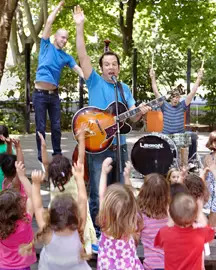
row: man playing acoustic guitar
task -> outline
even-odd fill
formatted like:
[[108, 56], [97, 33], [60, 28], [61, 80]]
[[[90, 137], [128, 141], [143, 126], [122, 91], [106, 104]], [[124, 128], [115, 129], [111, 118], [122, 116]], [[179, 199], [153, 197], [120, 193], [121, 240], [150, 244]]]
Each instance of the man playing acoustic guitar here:
[[[81, 67], [82, 68], [88, 89], [89, 99], [89, 106], [94, 106], [104, 110], [111, 103], [115, 101], [115, 94], [114, 83], [112, 79], [112, 76], [118, 77], [120, 70], [120, 62], [119, 58], [115, 53], [110, 51], [106, 52], [100, 57], [99, 63], [102, 73], [101, 77], [93, 68], [89, 57], [86, 50], [84, 38], [84, 14], [80, 7], [76, 5], [73, 16], [76, 26], [76, 43], [77, 51]], [[98, 213], [99, 207], [99, 197], [98, 193], [102, 162], [108, 157], [112, 157], [114, 163], [116, 159], [116, 140], [114, 139], [110, 148], [103, 152], [98, 154], [88, 154], [88, 162], [90, 182], [90, 210], [94, 225], [95, 225], [95, 219]], [[126, 104], [129, 110], [136, 108], [134, 99], [129, 88], [125, 83], [121, 83], [124, 97], [118, 91], [118, 100], [123, 103], [126, 101]], [[125, 135], [120, 135], [122, 169], [125, 167], [125, 163], [128, 159], [126, 140]], [[136, 121], [145, 113], [150, 110], [150, 107], [142, 105], [140, 108], [140, 113], [135, 117], [133, 117], [133, 121]], [[108, 177], [108, 183], [111, 183], [115, 177], [110, 173]], [[120, 180], [123, 184], [123, 175], [121, 172]]]

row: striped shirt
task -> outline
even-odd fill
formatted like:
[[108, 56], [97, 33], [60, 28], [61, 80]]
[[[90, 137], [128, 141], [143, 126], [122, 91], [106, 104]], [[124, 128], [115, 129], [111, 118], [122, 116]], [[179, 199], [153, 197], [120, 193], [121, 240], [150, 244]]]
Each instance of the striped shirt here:
[[166, 101], [164, 101], [162, 107], [161, 105], [161, 109], [163, 114], [163, 129], [162, 133], [167, 134], [179, 133], [183, 133], [185, 132], [184, 127], [184, 111], [185, 111], [187, 107], [185, 101], [186, 100], [182, 100], [177, 106], [172, 106], [171, 104]]
[[154, 241], [159, 229], [167, 225], [168, 219], [169, 218], [160, 219], [156, 219], [150, 218], [143, 214], [144, 227], [141, 233], [141, 241], [143, 245], [144, 251], [144, 258], [143, 265], [145, 270], [160, 269], [164, 269], [164, 252], [162, 249], [156, 248], [154, 246]]

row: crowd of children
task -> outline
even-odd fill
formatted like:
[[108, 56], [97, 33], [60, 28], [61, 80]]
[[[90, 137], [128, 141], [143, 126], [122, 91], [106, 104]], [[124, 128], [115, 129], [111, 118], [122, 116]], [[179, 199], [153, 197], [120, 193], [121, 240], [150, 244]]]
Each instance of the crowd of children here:
[[[118, 269], [173, 270], [204, 270], [204, 245], [214, 239], [214, 227], [216, 223], [216, 200], [215, 187], [216, 167], [215, 163], [216, 143], [216, 132], [212, 132], [206, 145], [212, 152], [204, 157], [205, 168], [200, 175], [187, 173], [186, 169], [182, 170], [172, 168], [165, 177], [156, 173], [152, 173], [145, 176], [143, 185], [137, 195], [130, 182], [130, 162], [126, 163], [124, 171], [125, 184], [118, 183], [107, 186], [107, 175], [112, 171], [112, 158], [105, 158], [102, 167], [99, 190], [100, 208], [96, 223], [100, 227], [101, 235], [98, 241], [97, 270]], [[49, 162], [44, 137], [40, 133], [42, 160], [45, 172], [33, 170], [30, 181], [25, 174], [24, 158], [19, 140], [11, 139], [6, 126], [0, 126], [0, 182], [1, 186], [0, 201], [0, 270], [29, 270], [36, 261], [35, 244], [41, 243], [43, 247], [40, 256], [38, 270], [77, 270], [92, 269], [87, 262], [92, 253], [92, 246], [97, 243], [96, 235], [88, 209], [88, 199], [84, 179], [84, 128], [80, 130], [77, 161], [72, 164], [64, 155], [57, 155]], [[40, 192], [41, 185], [46, 177], [50, 183], [51, 202], [48, 209], [44, 209]], [[137, 247], [140, 242], [143, 246], [144, 252], [144, 259], [142, 263], [137, 254]], [[35, 236], [32, 229], [32, 221], [34, 214], [39, 229]]]

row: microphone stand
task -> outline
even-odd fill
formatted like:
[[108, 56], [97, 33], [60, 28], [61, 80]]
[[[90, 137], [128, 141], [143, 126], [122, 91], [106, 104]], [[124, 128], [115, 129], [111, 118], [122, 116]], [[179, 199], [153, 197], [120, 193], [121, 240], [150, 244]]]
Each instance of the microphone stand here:
[[116, 182], [120, 182], [120, 175], [122, 171], [121, 155], [120, 142], [120, 122], [118, 110], [118, 89], [117, 80], [115, 76], [112, 76], [112, 80], [114, 81], [115, 99], [115, 103], [116, 117], [116, 130], [117, 128], [116, 137], [117, 144], [116, 159]]

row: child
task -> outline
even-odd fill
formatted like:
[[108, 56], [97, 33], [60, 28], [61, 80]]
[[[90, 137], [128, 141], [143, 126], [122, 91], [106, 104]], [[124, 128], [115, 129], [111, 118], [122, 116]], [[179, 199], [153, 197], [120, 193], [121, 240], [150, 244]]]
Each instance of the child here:
[[210, 133], [208, 141], [206, 145], [206, 146], [211, 152], [205, 156], [204, 161], [204, 166], [208, 171], [205, 177], [205, 180], [208, 187], [209, 193], [210, 193], [209, 200], [204, 207], [208, 211], [209, 217], [209, 224], [214, 227], [216, 226], [216, 176], [216, 131], [214, 131]]
[[144, 269], [148, 270], [157, 269], [164, 269], [164, 252], [159, 249], [154, 247], [154, 239], [160, 228], [166, 226], [168, 221], [168, 217], [169, 193], [169, 186], [166, 180], [163, 176], [156, 173], [152, 173], [145, 177], [144, 182], [137, 199], [138, 204], [142, 212], [143, 221], [144, 225], [143, 229], [141, 233], [141, 241], [143, 245], [144, 249], [144, 256], [145, 258], [143, 262]]
[[214, 239], [214, 230], [208, 226], [201, 228], [193, 228], [192, 225], [195, 221], [197, 217], [198, 213], [198, 206], [196, 200], [189, 194], [180, 193], [176, 194], [171, 202], [169, 210], [171, 217], [176, 225], [172, 227], [165, 227], [160, 229], [155, 239], [154, 247], [158, 247], [164, 249], [165, 257], [165, 269], [168, 270], [202, 270], [202, 255], [204, 244]]
[[184, 193], [188, 193], [188, 190], [186, 186], [182, 183], [174, 183], [170, 185], [170, 195], [171, 199], [177, 194], [182, 192]]
[[33, 209], [31, 196], [31, 192], [29, 192], [29, 187], [30, 183], [25, 174], [24, 165], [20, 162], [16, 162], [16, 168], [18, 176], [26, 192], [27, 196], [27, 200], [24, 200], [22, 196], [18, 192], [13, 189], [7, 189], [1, 192], [0, 193], [0, 219], [1, 223], [0, 230], [0, 269], [3, 270], [9, 269], [26, 270], [30, 270], [30, 265], [36, 262], [36, 255], [34, 250], [32, 250], [31, 255], [25, 256], [21, 256], [19, 253], [19, 246], [23, 244], [28, 244], [32, 242], [34, 236], [32, 228], [32, 223]]
[[73, 171], [74, 176], [77, 183], [78, 191], [78, 203], [74, 200], [71, 194], [64, 194], [56, 196], [51, 203], [50, 209], [48, 211], [48, 217], [45, 216], [45, 210], [42, 204], [42, 199], [40, 193], [40, 187], [45, 175], [40, 171], [32, 171], [32, 179], [33, 183], [32, 185], [33, 203], [35, 211], [36, 219], [40, 231], [36, 236], [36, 241], [43, 242], [44, 246], [41, 252], [38, 270], [48, 269], [57, 270], [61, 269], [68, 270], [84, 270], [91, 269], [86, 262], [82, 258], [85, 254], [82, 246], [83, 232], [85, 226], [87, 209], [87, 196], [83, 177], [84, 171], [83, 166], [78, 163], [74, 164]]
[[[10, 138], [9, 139], [9, 135], [8, 128], [4, 125], [0, 125], [0, 154], [4, 153], [11, 154], [12, 154], [12, 142]], [[1, 165], [0, 166], [0, 192], [2, 189], [2, 183], [4, 179], [4, 173], [2, 172]]]
[[193, 196], [195, 200], [196, 200], [200, 199], [203, 203], [208, 201], [208, 199], [209, 193], [204, 181], [203, 182], [202, 178], [195, 174], [189, 174], [185, 177], [184, 182], [184, 183], [189, 192], [189, 194]]
[[[58, 155], [54, 156], [51, 162], [49, 163], [47, 154], [46, 149], [46, 144], [42, 134], [38, 133], [41, 140], [41, 146], [42, 160], [45, 170], [48, 175], [48, 179], [50, 180], [50, 193], [51, 201], [58, 195], [66, 192], [71, 194], [77, 202], [78, 196], [78, 191], [76, 182], [72, 173], [72, 167], [70, 162], [67, 158], [62, 155]], [[88, 202], [87, 204], [87, 219], [85, 228], [84, 233], [84, 238], [86, 253], [91, 254], [92, 252], [92, 245], [97, 242], [96, 235], [90, 215], [88, 207]], [[84, 164], [84, 153], [85, 149], [84, 138], [84, 133], [80, 132], [79, 138], [78, 151], [78, 162]]]
[[112, 184], [106, 190], [107, 182], [107, 176], [112, 168], [111, 164], [113, 159], [107, 158], [103, 161], [99, 189], [99, 195], [100, 207], [98, 219], [98, 223], [101, 229], [101, 237], [99, 241], [99, 246], [97, 266], [97, 270], [114, 269], [124, 270], [127, 269], [144, 269], [136, 253], [136, 245], [133, 236], [140, 232], [142, 228], [142, 221], [141, 214], [130, 186], [119, 184]]
[[177, 183], [181, 182], [180, 171], [176, 168], [172, 168], [168, 171], [166, 179], [168, 183]]
[[[16, 170], [16, 165], [15, 167], [16, 160], [23, 163], [24, 161], [22, 150], [20, 144], [21, 143], [17, 140], [13, 139], [13, 142], [15, 146], [17, 154], [17, 156], [12, 154], [7, 154], [7, 153], [0, 155], [0, 165], [2, 169], [2, 171], [4, 175], [4, 179], [2, 185], [2, 189], [13, 188], [18, 191], [21, 195], [22, 196], [27, 199], [26, 192], [23, 186], [18, 177]], [[31, 185], [28, 186], [29, 191], [29, 193], [31, 189]]]

